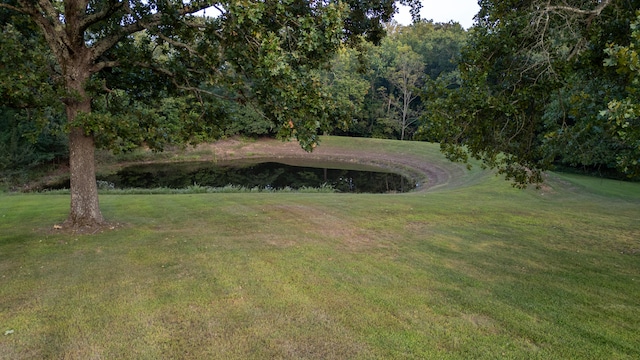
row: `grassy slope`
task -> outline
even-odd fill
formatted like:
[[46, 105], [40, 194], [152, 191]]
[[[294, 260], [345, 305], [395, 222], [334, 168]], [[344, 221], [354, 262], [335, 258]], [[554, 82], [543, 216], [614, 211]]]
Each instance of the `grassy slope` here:
[[[544, 192], [515, 190], [502, 180], [475, 170], [434, 191], [399, 195], [294, 194], [102, 195], [101, 202], [105, 217], [127, 224], [120, 229], [90, 236], [70, 236], [50, 233], [47, 228], [65, 218], [69, 197], [56, 195], [0, 195], [0, 358], [136, 358], [223, 358], [227, 359], [306, 358], [575, 359], [634, 359], [640, 357], [640, 185], [553, 174]], [[434, 146], [428, 144], [330, 138], [322, 146], [371, 146], [391, 152], [423, 156], [426, 161], [444, 162]]]

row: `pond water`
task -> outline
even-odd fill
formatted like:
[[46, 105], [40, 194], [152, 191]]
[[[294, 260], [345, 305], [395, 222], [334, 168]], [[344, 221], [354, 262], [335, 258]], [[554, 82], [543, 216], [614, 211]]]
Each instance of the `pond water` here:
[[353, 164], [333, 163], [304, 160], [290, 160], [285, 163], [281, 160], [247, 160], [230, 163], [195, 162], [140, 164], [124, 168], [112, 175], [97, 179], [112, 184], [116, 188], [184, 188], [196, 184], [201, 186], [222, 187], [229, 185], [242, 186], [247, 188], [280, 189], [288, 187], [294, 189], [305, 187], [320, 187], [326, 184], [340, 192], [369, 193], [405, 192], [415, 189], [409, 180], [400, 175], [383, 171], [382, 169]]

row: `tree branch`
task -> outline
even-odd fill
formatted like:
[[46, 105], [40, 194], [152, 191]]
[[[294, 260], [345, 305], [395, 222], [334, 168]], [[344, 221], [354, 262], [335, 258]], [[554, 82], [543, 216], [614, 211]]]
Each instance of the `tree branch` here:
[[576, 14], [598, 16], [607, 6], [611, 4], [612, 0], [603, 0], [597, 7], [591, 10], [586, 10], [566, 5], [556, 5], [552, 6], [548, 4], [546, 8], [545, 7], [545, 12], [549, 12], [558, 11], [576, 13]]
[[[50, 23], [58, 24], [62, 25], [59, 19], [60, 18], [60, 14], [55, 8], [50, 0], [37, 0], [38, 5], [44, 13], [45, 17], [46, 17], [52, 22]], [[30, 3], [23, 0], [19, 1], [23, 6], [28, 8]]]
[[44, 37], [52, 51], [58, 59], [62, 59], [68, 57], [71, 49], [69, 39], [65, 30], [64, 24], [60, 20], [60, 14], [49, 0], [38, 0], [36, 5], [33, 1], [23, 0], [17, 0], [20, 5], [19, 11], [30, 16], [31, 19], [42, 29]]
[[186, 44], [170, 38], [160, 32], [154, 35], [156, 35], [161, 39], [177, 48], [182, 48], [186, 50], [192, 55], [198, 57], [202, 57], [199, 53], [188, 45]]
[[187, 86], [180, 84], [177, 80], [177, 75], [173, 72], [165, 68], [151, 64], [147, 63], [138, 62], [134, 65], [149, 69], [158, 73], [166, 76], [170, 78], [173, 85], [178, 89], [185, 91], [194, 92], [199, 98], [199, 94], [206, 94], [220, 99], [227, 100], [235, 101], [237, 99], [221, 95], [215, 93], [198, 87], [190, 86], [188, 83]]
[[[144, 19], [139, 19], [132, 23], [121, 27], [114, 33], [106, 37], [99, 40], [92, 48], [92, 58], [94, 62], [96, 60], [125, 37], [145, 29], [150, 30], [162, 24], [162, 20], [165, 15], [163, 12], [157, 12]], [[177, 10], [176, 13], [180, 16], [191, 14], [210, 7], [213, 2], [209, 1], [204, 1], [195, 5], [185, 6], [182, 8]], [[111, 7], [111, 14], [116, 11]], [[104, 18], [109, 15], [103, 14]]]
[[105, 68], [113, 68], [119, 66], [121, 62], [119, 61], [103, 61], [95, 64], [91, 67], [91, 71], [92, 73], [96, 73], [104, 69]]
[[[141, 31], [145, 29], [138, 21], [134, 23], [126, 26], [121, 27], [118, 31], [106, 37], [101, 39], [97, 42], [91, 48], [92, 55], [91, 56], [92, 61], [96, 60], [106, 52], [114, 46], [125, 37], [134, 33]], [[159, 22], [159, 14], [154, 14], [154, 17], [158, 17], [157, 21]]]
[[18, 12], [24, 14], [28, 14], [25, 10], [15, 6], [3, 3], [0, 3], [0, 8], [4, 8]]
[[108, 0], [107, 3], [109, 4], [105, 4], [105, 8], [98, 12], [89, 15], [82, 18], [79, 24], [79, 29], [82, 31], [86, 30], [87, 28], [96, 23], [105, 19], [106, 19], [117, 11], [125, 7], [128, 7], [128, 1], [124, 0], [123, 1], [113, 0]]
[[[532, 15], [529, 28], [531, 38], [536, 40], [530, 43], [524, 43], [520, 51], [524, 58], [531, 60], [523, 64], [521, 76], [525, 73], [538, 73], [537, 79], [544, 73], [553, 76], [557, 76], [553, 63], [555, 59], [560, 58], [570, 61], [582, 51], [586, 42], [579, 30], [585, 26], [589, 26], [593, 19], [601, 14], [603, 10], [613, 3], [613, 0], [602, 0], [592, 9], [584, 9], [569, 5], [563, 0], [537, 0], [531, 5]], [[549, 36], [553, 33], [559, 33], [563, 36], [558, 36], [553, 39]], [[537, 58], [531, 56], [532, 52]]]

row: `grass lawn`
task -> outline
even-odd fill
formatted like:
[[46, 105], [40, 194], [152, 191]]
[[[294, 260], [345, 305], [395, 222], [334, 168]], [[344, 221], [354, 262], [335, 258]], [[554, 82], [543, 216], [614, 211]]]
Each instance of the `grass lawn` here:
[[[505, 181], [477, 169], [463, 173], [448, 184], [425, 192], [376, 195], [279, 193], [151, 195], [101, 195], [102, 214], [122, 227], [92, 235], [63, 235], [50, 229], [65, 219], [69, 204], [68, 195], [0, 194], [0, 359], [549, 359], [640, 359], [640, 185], [554, 173], [542, 190], [517, 190]], [[433, 144], [358, 139], [329, 138], [320, 146], [368, 149], [424, 159], [459, 171], [459, 166], [446, 163]]]

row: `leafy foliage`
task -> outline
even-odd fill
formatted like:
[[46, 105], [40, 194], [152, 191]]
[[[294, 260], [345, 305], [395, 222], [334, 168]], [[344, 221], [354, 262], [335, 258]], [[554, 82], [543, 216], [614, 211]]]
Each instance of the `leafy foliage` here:
[[[364, 97], [362, 111], [356, 113], [354, 121], [348, 130], [336, 133], [358, 136], [384, 138], [411, 139], [423, 120], [419, 116], [423, 111], [424, 102], [422, 98], [424, 90], [431, 80], [441, 76], [445, 77], [456, 71], [456, 60], [459, 56], [460, 49], [465, 41], [467, 33], [458, 23], [438, 24], [428, 21], [420, 21], [408, 26], [402, 26], [395, 23], [386, 23], [388, 35], [378, 46], [370, 43], [362, 47], [362, 64], [357, 76], [368, 83], [368, 88]], [[402, 74], [410, 76], [403, 78]]]
[[604, 1], [595, 5], [591, 2], [575, 2], [570, 5], [533, 1], [480, 1], [481, 10], [477, 17], [478, 24], [472, 31], [461, 60], [459, 88], [441, 81], [431, 93], [430, 122], [422, 129], [428, 138], [441, 140], [443, 150], [449, 158], [465, 162], [471, 157], [481, 160], [484, 165], [496, 168], [518, 186], [541, 182], [541, 173], [557, 163], [577, 167], [601, 168], [620, 167], [619, 154], [633, 148], [633, 144], [622, 138], [601, 111], [625, 93], [627, 80], [602, 66], [606, 44], [615, 41], [628, 42], [629, 30], [622, 26], [630, 17], [635, 4]]
[[616, 154], [617, 166], [625, 173], [632, 177], [640, 175], [640, 104], [637, 99], [640, 92], [640, 56], [638, 52], [640, 45], [640, 11], [636, 19], [629, 27], [632, 31], [630, 44], [626, 46], [618, 45], [610, 45], [605, 51], [608, 56], [604, 64], [607, 66], [616, 68], [619, 74], [626, 77], [628, 81], [625, 97], [618, 98], [610, 101], [606, 110], [600, 113], [609, 120], [615, 137], [627, 145]]
[[0, 25], [2, 32], [0, 39], [0, 119], [0, 174], [8, 175], [12, 173], [19, 173], [34, 166], [59, 158], [64, 158], [67, 151], [61, 107], [57, 95], [59, 91], [52, 76], [51, 70], [56, 68], [54, 62], [46, 48], [43, 38], [39, 36], [35, 27], [25, 17], [0, 7]]
[[[65, 135], [59, 131], [53, 131], [47, 128], [42, 129], [35, 124], [33, 120], [28, 118], [30, 112], [4, 108], [0, 108], [0, 174], [26, 170], [32, 167], [60, 158], [64, 158], [68, 152]], [[62, 127], [62, 119], [58, 117], [51, 120], [51, 127], [56, 128]]]

